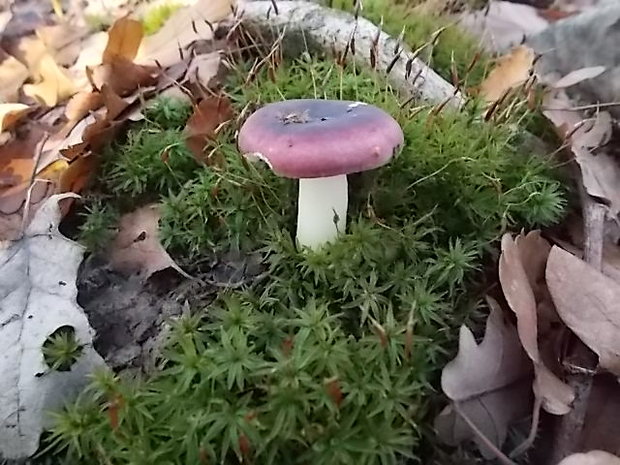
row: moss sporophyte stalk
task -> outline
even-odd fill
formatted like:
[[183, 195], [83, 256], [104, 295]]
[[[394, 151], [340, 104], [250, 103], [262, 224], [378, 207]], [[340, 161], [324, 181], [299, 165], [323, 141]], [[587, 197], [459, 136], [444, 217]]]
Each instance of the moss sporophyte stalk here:
[[[566, 200], [549, 162], [520, 151], [514, 124], [487, 124], [473, 103], [458, 112], [431, 113], [431, 109], [403, 107], [397, 95], [376, 75], [316, 58], [285, 61], [274, 70], [261, 70], [253, 81], [245, 83], [249, 65], [239, 65], [225, 88], [235, 110], [247, 114], [273, 101], [311, 98], [369, 102], [394, 117], [402, 129], [404, 141], [401, 153], [382, 167], [349, 177], [346, 232], [320, 250], [299, 250], [294, 242], [298, 193], [295, 181], [277, 176], [263, 163], [249, 163], [239, 153], [235, 132], [244, 121], [234, 119], [211, 144], [222, 163], [211, 167], [197, 163], [185, 147], [181, 121], [161, 113], [175, 103], [160, 101], [146, 113], [146, 120], [131, 127], [126, 138], [113, 143], [92, 196], [105, 198], [110, 212], [134, 209], [127, 199], [162, 202], [161, 234], [167, 248], [189, 272], [198, 257], [235, 250], [260, 255], [263, 274], [240, 289], [220, 289], [214, 302], [175, 322], [157, 373], [138, 379], [128, 375], [100, 374], [77, 402], [58, 414], [47, 444], [72, 463], [193, 464], [199, 463], [312, 464], [391, 464], [423, 460], [421, 443], [427, 437], [433, 386], [455, 340], [458, 327], [478, 305], [475, 290], [482, 261], [506, 228], [548, 225], [560, 220]], [[92, 238], [92, 228], [111, 227], [99, 219], [85, 222], [82, 233]], [[166, 160], [160, 156], [164, 149], [171, 150]]]

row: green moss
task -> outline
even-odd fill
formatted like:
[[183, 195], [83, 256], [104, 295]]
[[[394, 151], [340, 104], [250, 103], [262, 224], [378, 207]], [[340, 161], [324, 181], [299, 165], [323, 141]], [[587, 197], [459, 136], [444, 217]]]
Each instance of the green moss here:
[[[478, 41], [459, 28], [447, 18], [438, 14], [421, 12], [414, 9], [410, 0], [364, 0], [361, 15], [376, 24], [380, 24], [383, 19], [383, 29], [394, 37], [398, 37], [404, 29], [404, 41], [413, 51], [431, 42], [435, 33], [443, 29], [434, 47], [426, 46], [418, 56], [428, 63], [443, 77], [450, 82], [452, 81], [452, 69], [455, 69], [462, 86], [475, 86], [481, 82], [489, 59], [480, 49]], [[325, 4], [330, 4], [335, 8], [353, 12], [355, 0], [325, 0]]]
[[184, 5], [172, 2], [168, 2], [151, 8], [147, 11], [142, 20], [144, 31], [146, 35], [151, 35], [157, 32], [172, 15]]
[[402, 153], [386, 167], [350, 178], [351, 191], [348, 230], [339, 240], [317, 252], [299, 251], [294, 246], [296, 182], [274, 176], [263, 164], [249, 164], [238, 153], [234, 136], [238, 121], [222, 131], [212, 147], [220, 163], [205, 167], [185, 162], [162, 169], [161, 150], [180, 138], [179, 129], [156, 126], [154, 114], [111, 153], [101, 181], [119, 196], [149, 194], [163, 200], [162, 237], [178, 258], [190, 264], [198, 257], [237, 248], [261, 255], [265, 276], [239, 292], [223, 291], [215, 304], [177, 322], [158, 373], [144, 382], [100, 376], [80, 401], [59, 415], [50, 440], [78, 463], [183, 463], [328, 464], [395, 464], [407, 457], [420, 461], [422, 439], [426, 434], [434, 382], [462, 323], [476, 306], [477, 296], [471, 291], [486, 252], [497, 246], [497, 238], [506, 228], [548, 225], [561, 219], [564, 202], [562, 189], [547, 161], [519, 152], [513, 124], [496, 125], [483, 122], [474, 103], [457, 113], [422, 111], [402, 107], [395, 92], [371, 74], [316, 59], [283, 63], [272, 75], [263, 70], [247, 83], [248, 67], [240, 66], [226, 89], [236, 110], [251, 110], [268, 102], [299, 97], [337, 98], [368, 101], [392, 113], [403, 127], [406, 143]]

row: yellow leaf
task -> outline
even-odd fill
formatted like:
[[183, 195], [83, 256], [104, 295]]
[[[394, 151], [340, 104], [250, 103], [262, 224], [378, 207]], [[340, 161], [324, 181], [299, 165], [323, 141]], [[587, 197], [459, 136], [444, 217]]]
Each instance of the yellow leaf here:
[[48, 106], [54, 106], [59, 102], [73, 95], [77, 90], [72, 81], [61, 67], [59, 67], [50, 55], [45, 55], [41, 60], [37, 74], [38, 80], [38, 84], [32, 84], [24, 85], [23, 89], [25, 94]]
[[494, 102], [500, 99], [506, 92], [523, 84], [529, 78], [534, 61], [535, 56], [533, 51], [527, 47], [522, 45], [513, 49], [509, 54], [505, 55], [499, 59], [497, 64], [480, 86], [480, 95], [488, 102]]
[[161, 29], [156, 33], [145, 38], [139, 50], [135, 62], [152, 66], [158, 63], [164, 67], [170, 66], [181, 60], [180, 51], [190, 54], [186, 49], [188, 45], [197, 40], [211, 40], [213, 36], [212, 24], [225, 18], [231, 13], [233, 0], [198, 0], [195, 4], [181, 9], [171, 16]]
[[138, 51], [143, 35], [143, 26], [139, 21], [124, 17], [115, 22], [110, 29], [108, 33], [108, 42], [103, 54], [102, 62], [105, 64], [110, 64], [120, 57], [130, 61], [134, 59]]
[[20, 103], [4, 103], [0, 105], [0, 132], [10, 129], [28, 112], [29, 108], [28, 106]]

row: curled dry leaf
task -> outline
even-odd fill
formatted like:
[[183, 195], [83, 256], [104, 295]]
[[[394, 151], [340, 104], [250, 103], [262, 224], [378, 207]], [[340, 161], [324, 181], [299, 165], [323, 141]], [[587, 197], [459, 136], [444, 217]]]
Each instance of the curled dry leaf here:
[[28, 112], [30, 107], [24, 104], [18, 103], [0, 103], [0, 132], [8, 130], [15, 126], [16, 123], [25, 116]]
[[501, 98], [510, 90], [518, 87], [525, 83], [530, 76], [533, 67], [535, 55], [531, 49], [522, 45], [515, 48], [509, 53], [500, 58], [497, 64], [484, 81], [480, 84], [479, 93], [489, 103], [495, 102]]
[[187, 135], [186, 142], [192, 153], [197, 160], [203, 162], [210, 163], [209, 156], [204, 150], [209, 140], [215, 136], [218, 128], [233, 116], [233, 110], [228, 98], [223, 96], [212, 96], [204, 99], [196, 106], [194, 112], [187, 122], [185, 130]]
[[559, 135], [567, 140], [581, 170], [583, 184], [586, 190], [591, 196], [604, 199], [608, 205], [610, 211], [613, 216], [620, 214], [620, 168], [615, 157], [603, 150], [592, 151], [597, 148], [606, 144], [610, 139], [612, 132], [612, 119], [610, 113], [602, 111], [597, 113], [592, 120], [584, 120], [578, 112], [571, 110], [572, 104], [563, 90], [556, 90], [546, 95], [543, 102], [544, 106], [543, 114], [553, 123]]
[[620, 465], [620, 458], [604, 451], [595, 450], [584, 453], [573, 454], [563, 459], [558, 465]]
[[140, 208], [131, 213], [125, 215], [120, 219], [119, 231], [108, 252], [109, 260], [112, 267], [120, 272], [128, 274], [135, 274], [146, 279], [154, 273], [167, 268], [172, 268], [187, 277], [186, 273], [174, 262], [159, 241], [159, 228], [160, 210], [158, 205], [151, 204]]
[[[509, 424], [529, 414], [531, 409], [531, 364], [526, 357], [520, 344], [516, 330], [511, 324], [505, 321], [498, 304], [489, 298], [491, 308], [483, 341], [478, 346], [471, 331], [465, 326], [460, 328], [459, 349], [457, 357], [447, 364], [442, 372], [441, 383], [443, 391], [492, 443], [499, 447], [504, 443]], [[490, 458], [495, 456], [483, 442], [478, 439], [456, 410], [454, 405], [450, 405], [435, 419], [435, 426], [439, 435], [445, 442], [455, 445], [464, 440], [474, 439], [485, 457]]]
[[549, 289], [560, 318], [583, 342], [599, 356], [599, 362], [602, 367], [620, 376], [620, 305], [620, 285], [570, 253], [554, 246], [549, 255], [546, 270], [546, 278]]
[[509, 306], [516, 313], [518, 334], [525, 351], [533, 362], [536, 375], [533, 388], [536, 395], [541, 399], [543, 408], [553, 414], [563, 415], [570, 411], [574, 395], [573, 390], [559, 379], [545, 364], [539, 346], [539, 330], [549, 323], [549, 316], [538, 310], [544, 303], [544, 283], [540, 283], [544, 276], [546, 262], [551, 246], [536, 230], [524, 236], [520, 234], [514, 241], [510, 234], [505, 234], [502, 239], [502, 251], [499, 262], [499, 277], [502, 289]]
[[567, 74], [558, 80], [553, 84], [553, 88], [557, 89], [570, 87], [584, 81], [584, 80], [591, 79], [598, 76], [603, 73], [607, 69], [603, 66], [594, 66], [592, 67], [581, 68]]
[[159, 68], [138, 65], [124, 58], [117, 58], [111, 63], [104, 64], [92, 68], [88, 68], [87, 72], [90, 81], [94, 89], [100, 91], [105, 84], [115, 93], [120, 96], [124, 97], [134, 92], [136, 89], [151, 86], [156, 83], [160, 73]]
[[117, 19], [108, 32], [108, 41], [102, 56], [102, 64], [110, 64], [119, 59], [131, 61], [135, 58], [141, 43], [144, 34], [141, 22], [127, 17]]
[[23, 86], [24, 94], [36, 100], [40, 103], [49, 106], [54, 106], [59, 102], [64, 100], [73, 95], [77, 90], [67, 72], [57, 65], [50, 55], [44, 55], [40, 61], [38, 69], [36, 74], [38, 83], [34, 84], [27, 84]]
[[[2, 298], [0, 302], [0, 349], [3, 356], [0, 360], [0, 390], [2, 398], [0, 405], [0, 454], [6, 459], [23, 459], [35, 453], [38, 447], [40, 435], [45, 427], [48, 411], [61, 407], [84, 387], [92, 370], [105, 365], [92, 346], [93, 332], [83, 311], [76, 302], [77, 293], [76, 280], [78, 267], [82, 259], [83, 249], [59, 233], [60, 212], [58, 203], [68, 195], [51, 197], [41, 206], [21, 239], [0, 250], [0, 287]], [[71, 327], [83, 349], [69, 371], [50, 370], [44, 359], [42, 347], [48, 336], [61, 327]]]

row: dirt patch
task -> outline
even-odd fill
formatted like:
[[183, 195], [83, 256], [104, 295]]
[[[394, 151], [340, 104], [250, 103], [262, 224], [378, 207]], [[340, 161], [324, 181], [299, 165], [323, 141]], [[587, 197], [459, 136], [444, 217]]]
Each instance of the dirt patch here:
[[223, 288], [238, 288], [250, 285], [263, 276], [260, 259], [257, 255], [246, 256], [239, 252], [230, 252], [220, 257], [202, 261], [191, 266], [194, 279], [186, 279], [171, 269], [158, 272], [145, 281], [135, 277], [127, 277], [113, 270], [104, 258], [93, 255], [84, 260], [78, 272], [78, 303], [83, 307], [96, 334], [94, 342], [95, 348], [112, 369], [117, 370], [135, 368], [148, 372], [153, 368], [171, 320], [189, 311], [203, 311]]

